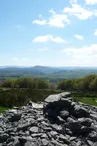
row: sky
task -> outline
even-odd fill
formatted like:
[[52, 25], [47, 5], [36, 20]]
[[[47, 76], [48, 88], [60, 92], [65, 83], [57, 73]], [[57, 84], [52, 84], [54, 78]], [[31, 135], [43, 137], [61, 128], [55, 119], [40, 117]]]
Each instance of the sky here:
[[0, 0], [0, 66], [33, 66], [37, 65], [50, 66], [95, 66], [97, 67], [97, 0]]

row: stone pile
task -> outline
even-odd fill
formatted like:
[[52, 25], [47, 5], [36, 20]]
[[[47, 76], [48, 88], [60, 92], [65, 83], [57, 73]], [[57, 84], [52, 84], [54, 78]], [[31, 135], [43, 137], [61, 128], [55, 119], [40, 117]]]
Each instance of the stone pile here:
[[93, 106], [82, 104], [83, 103], [73, 102], [70, 93], [64, 92], [65, 93], [56, 94], [48, 96], [45, 100], [44, 103], [38, 104], [34, 103], [30, 101], [28, 105], [20, 108], [14, 107], [14, 109], [6, 111], [5, 113], [0, 115], [0, 146], [97, 146], [97, 108]]

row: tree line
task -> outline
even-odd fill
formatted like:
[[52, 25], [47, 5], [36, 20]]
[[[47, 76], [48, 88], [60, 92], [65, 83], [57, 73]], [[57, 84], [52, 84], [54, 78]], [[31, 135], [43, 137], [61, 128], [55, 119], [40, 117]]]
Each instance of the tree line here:
[[25, 88], [40, 89], [49, 89], [50, 85], [49, 81], [37, 78], [23, 77], [24, 78], [20, 78], [13, 80], [6, 80], [0, 83], [1, 88], [2, 87], [9, 88]]
[[76, 91], [97, 91], [97, 75], [93, 74], [89, 75], [83, 78], [71, 79], [66, 79], [61, 81], [56, 85], [52, 83], [49, 82], [49, 80], [46, 80], [38, 78], [25, 77], [14, 79], [16, 80], [4, 80], [4, 81], [0, 83], [0, 87], [3, 88], [24, 88], [39, 89], [59, 89], [63, 90]]
[[58, 87], [58, 89], [65, 90], [71, 90], [75, 91], [73, 90], [80, 91], [97, 91], [97, 75], [93, 74], [92, 74], [90, 75], [89, 75], [83, 78], [72, 79], [62, 80], [63, 81], [59, 82]]

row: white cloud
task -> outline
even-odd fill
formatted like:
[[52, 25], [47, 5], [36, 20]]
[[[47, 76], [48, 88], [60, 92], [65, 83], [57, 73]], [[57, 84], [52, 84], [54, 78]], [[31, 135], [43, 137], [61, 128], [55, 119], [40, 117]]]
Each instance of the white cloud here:
[[68, 18], [66, 14], [57, 14], [54, 10], [50, 10], [49, 12], [51, 15], [51, 17], [46, 20], [40, 20], [42, 19], [38, 20], [35, 20], [32, 22], [33, 24], [46, 25], [53, 27], [62, 28], [69, 24], [70, 24], [70, 20]]
[[85, 0], [86, 2], [86, 4], [93, 5], [93, 4], [97, 4], [97, 0]]
[[62, 28], [69, 24], [70, 24], [70, 20], [68, 19], [66, 14], [57, 14], [55, 11], [51, 10], [49, 11], [52, 15], [49, 19], [47, 24], [49, 25], [49, 26]]
[[94, 34], [96, 37], [97, 35], [97, 29], [95, 29]]
[[91, 18], [93, 16], [97, 16], [97, 10], [91, 10], [87, 8], [83, 8], [81, 5], [77, 4], [70, 4], [73, 6], [71, 8], [69, 7], [64, 8], [64, 12], [66, 13], [74, 16], [81, 20], [85, 20]]
[[59, 43], [66, 43], [68, 42], [60, 37], [54, 37], [51, 35], [45, 35], [43, 36], [39, 36], [33, 39], [32, 42], [37, 42], [42, 43], [50, 41], [52, 42]]
[[97, 56], [97, 44], [92, 44], [92, 45], [79, 48], [72, 48], [64, 49], [63, 52], [67, 52], [72, 54], [71, 55], [73, 54], [74, 56], [78, 56], [76, 55], [81, 56], [94, 56], [96, 54]]
[[46, 25], [46, 20], [34, 20], [32, 23], [34, 24], [45, 25]]
[[84, 39], [83, 36], [77, 34], [75, 35], [74, 36], [74, 37], [80, 40], [83, 40]]
[[73, 65], [88, 66], [92, 66], [90, 65], [95, 66], [96, 66], [97, 58], [97, 44], [93, 44], [89, 46], [85, 46], [80, 48], [70, 48], [64, 49], [63, 48], [62, 53], [65, 53], [65, 56], [68, 56], [68, 59], [67, 62], [69, 59], [70, 56], [70, 61], [68, 63], [69, 66], [70, 64]]

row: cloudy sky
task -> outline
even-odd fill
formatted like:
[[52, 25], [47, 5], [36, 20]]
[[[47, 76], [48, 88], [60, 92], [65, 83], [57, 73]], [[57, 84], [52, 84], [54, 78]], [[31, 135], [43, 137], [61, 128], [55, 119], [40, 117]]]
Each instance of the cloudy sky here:
[[0, 65], [8, 65], [31, 66], [38, 65], [53, 66], [97, 66], [97, 0], [0, 0]]

